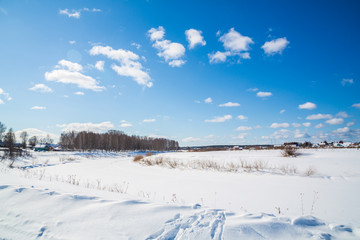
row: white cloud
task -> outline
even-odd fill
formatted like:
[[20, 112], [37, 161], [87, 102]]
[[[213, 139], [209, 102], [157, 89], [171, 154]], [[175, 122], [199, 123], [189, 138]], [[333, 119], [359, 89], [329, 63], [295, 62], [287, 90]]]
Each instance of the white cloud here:
[[182, 141], [183, 142], [194, 142], [202, 140], [200, 138], [188, 137], [187, 138], [183, 138]]
[[248, 118], [248, 117], [243, 115], [239, 115], [238, 114], [237, 119], [242, 120], [247, 120]]
[[307, 138], [312, 137], [307, 133], [302, 132], [298, 129], [296, 130], [295, 130], [294, 134], [294, 138]]
[[39, 106], [34, 106], [30, 108], [33, 110], [45, 110], [46, 108], [47, 107]]
[[157, 120], [155, 119], [144, 119], [143, 122], [145, 123], [154, 122]]
[[238, 32], [233, 29], [235, 28], [231, 28], [228, 33], [225, 34], [218, 39], [222, 42], [223, 42], [224, 48], [230, 51], [235, 53], [244, 52], [250, 50], [250, 44], [254, 43], [250, 37], [244, 36], [242, 35]]
[[232, 138], [234, 139], [245, 139], [246, 136], [250, 134], [248, 133], [241, 133], [236, 136]]
[[332, 115], [330, 114], [313, 114], [306, 117], [307, 120], [315, 120], [324, 119], [328, 119], [332, 118]]
[[167, 136], [152, 134], [151, 134], [147, 137], [152, 138], [163, 138], [168, 139], [168, 137]]
[[334, 118], [327, 120], [326, 123], [333, 125], [342, 124], [344, 123], [344, 119], [342, 118]]
[[39, 139], [38, 140], [42, 138], [46, 138], [49, 135], [52, 140], [53, 138], [54, 142], [57, 142], [59, 139], [59, 135], [48, 132], [34, 128], [27, 128], [15, 132], [16, 139], [20, 139], [20, 136], [23, 131], [26, 131], [28, 134], [29, 138], [35, 136]]
[[126, 128], [124, 127], [130, 127], [134, 126], [130, 123], [123, 123], [119, 126]]
[[43, 93], [48, 92], [53, 92], [53, 90], [49, 87], [43, 84], [37, 84], [35, 85], [31, 88], [28, 89], [32, 91], [45, 92]]
[[311, 123], [310, 122], [306, 122], [301, 124], [306, 127], [310, 127], [311, 125]]
[[346, 133], [350, 131], [351, 130], [347, 127], [343, 127], [345, 128], [339, 128], [333, 131], [335, 133]]
[[84, 123], [76, 123], [62, 124], [58, 124], [55, 126], [62, 128], [61, 130], [65, 132], [72, 131], [78, 131], [76, 132], [84, 131], [88, 131], [97, 132], [97, 133], [106, 131], [114, 128], [114, 125], [109, 121], [105, 121], [107, 122], [95, 123], [90, 123], [92, 122]]
[[284, 109], [283, 108], [280, 112], [280, 114], [282, 114], [287, 110]]
[[345, 112], [339, 112], [339, 114], [338, 112], [336, 116], [344, 118], [346, 118], [351, 117]]
[[315, 109], [317, 107], [316, 104], [309, 102], [305, 102], [307, 103], [301, 104], [297, 107], [300, 109], [314, 110], [312, 109]]
[[212, 101], [213, 101], [211, 97], [209, 97], [205, 99], [204, 102], [207, 103], [212, 103]]
[[232, 116], [230, 115], [226, 115], [222, 117], [216, 117], [212, 119], [208, 120], [205, 120], [205, 122], [217, 123], [222, 122], [226, 122], [224, 121], [232, 119]]
[[171, 67], [179, 67], [186, 63], [186, 61], [182, 60], [173, 60], [168, 63]]
[[360, 109], [360, 103], [355, 103], [357, 104], [353, 104], [352, 107], [354, 107]]
[[346, 124], [347, 127], [351, 127], [351, 126], [355, 125], [355, 122], [350, 122]]
[[199, 45], [204, 46], [206, 45], [206, 41], [204, 40], [202, 35], [202, 31], [194, 29], [189, 29], [185, 31], [186, 38], [189, 43], [189, 49], [192, 49]]
[[83, 69], [81, 65], [77, 63], [75, 63], [65, 60], [61, 60], [56, 67], [58, 68], [63, 67], [63, 69], [57, 69], [50, 72], [45, 72], [45, 79], [48, 81], [53, 81], [62, 83], [67, 84], [75, 84], [80, 88], [87, 89], [95, 91], [102, 91], [106, 88], [102, 86], [98, 86], [98, 82], [93, 78], [89, 76], [83, 74], [79, 72]]
[[285, 38], [280, 38], [273, 40], [265, 42], [265, 44], [261, 47], [267, 55], [282, 54], [282, 52], [287, 46], [290, 42], [284, 37]]
[[141, 45], [137, 43], [131, 43], [131, 46], [134, 46], [138, 49], [142, 48], [141, 47]]
[[[1, 87], [0, 90], [0, 97], [1, 97], [6, 100], [9, 101], [13, 100], [12, 99], [9, 94], [10, 93], [5, 92]], [[1, 98], [0, 100], [0, 104], [4, 104], [4, 102]]]
[[241, 105], [238, 103], [228, 102], [223, 104], [217, 105], [220, 107], [237, 107]]
[[348, 85], [352, 85], [354, 82], [354, 80], [352, 79], [342, 79], [342, 82], [341, 83], [343, 86]]
[[286, 128], [290, 126], [289, 123], [272, 123], [270, 127], [273, 128]]
[[100, 71], [104, 71], [104, 63], [106, 62], [102, 61], [97, 61], [95, 65], [95, 68]]
[[232, 55], [231, 54], [230, 52], [222, 52], [218, 51], [215, 53], [209, 53], [208, 55], [210, 64], [211, 63], [216, 63], [225, 62], [228, 56]]
[[296, 128], [300, 127], [302, 125], [298, 123], [292, 123], [292, 126]]
[[86, 93], [79, 91], [74, 93], [76, 95], [84, 95]]
[[271, 92], [260, 92], [262, 91], [258, 92], [256, 96], [259, 97], [263, 97], [261, 98], [265, 97], [269, 97], [273, 95], [272, 94]]
[[223, 35], [219, 38], [219, 41], [223, 42], [223, 45], [226, 51], [222, 52], [218, 51], [215, 53], [208, 54], [209, 60], [210, 63], [214, 63], [225, 62], [228, 56], [239, 56], [240, 59], [250, 59], [250, 56], [248, 51], [250, 50], [250, 44], [254, 43], [250, 37], [244, 36], [242, 35], [238, 32], [233, 29], [235, 28], [231, 28], [228, 33], [227, 33]]
[[325, 125], [321, 123], [319, 124], [318, 124], [314, 127], [318, 129], [321, 128], [325, 127]]
[[109, 46], [103, 47], [105, 46], [94, 46], [90, 51], [90, 55], [105, 55], [110, 59], [118, 61], [121, 65], [119, 66], [113, 63], [112, 68], [118, 75], [130, 77], [140, 85], [145, 85], [143, 86], [151, 87], [153, 84], [150, 77], [148, 73], [143, 70], [143, 66], [139, 61], [139, 56], [131, 51], [120, 49], [116, 50]]
[[215, 137], [215, 135], [211, 134], [204, 137], [206, 139], [210, 139]]
[[178, 67], [182, 66], [185, 62], [184, 60], [180, 59], [181, 58], [185, 55], [185, 48], [182, 44], [174, 42], [172, 42], [169, 40], [164, 39], [165, 33], [165, 29], [161, 26], [160, 26], [156, 29], [157, 28], [152, 28], [148, 31], [148, 35], [153, 42], [154, 42], [152, 46], [158, 50], [159, 51], [157, 55], [160, 57], [163, 57], [168, 64], [173, 67]]
[[75, 40], [71, 40], [70, 39], [69, 44], [73, 45], [77, 43], [76, 42]]
[[236, 131], [247, 131], [252, 130], [252, 127], [246, 126], [240, 126], [236, 128]]
[[80, 10], [73, 10], [69, 11], [68, 9], [62, 9], [64, 10], [59, 10], [59, 13], [62, 14], [66, 15], [70, 18], [74, 18], [79, 19], [80, 17]]
[[246, 90], [249, 91], [255, 92], [259, 90], [258, 88], [250, 88]]

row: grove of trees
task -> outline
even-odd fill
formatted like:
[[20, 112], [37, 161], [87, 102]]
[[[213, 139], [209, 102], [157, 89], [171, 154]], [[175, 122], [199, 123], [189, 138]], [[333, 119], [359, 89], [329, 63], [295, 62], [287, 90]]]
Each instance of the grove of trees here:
[[150, 150], [159, 151], [176, 150], [180, 147], [177, 141], [161, 138], [156, 138], [136, 136], [130, 136], [120, 131], [115, 130], [111, 130], [105, 133], [96, 133], [89, 131], [73, 132], [75, 131], [63, 133], [61, 135], [59, 144], [65, 149], [74, 150], [97, 150], [112, 151], [135, 150]]

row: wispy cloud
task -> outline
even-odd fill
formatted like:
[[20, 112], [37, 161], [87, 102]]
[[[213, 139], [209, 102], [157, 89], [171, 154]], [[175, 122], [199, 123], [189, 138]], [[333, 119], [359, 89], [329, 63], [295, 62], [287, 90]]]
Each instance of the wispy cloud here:
[[326, 123], [333, 125], [343, 124], [344, 123], [344, 119], [342, 118], [334, 118], [327, 120]]
[[273, 128], [288, 128], [290, 126], [289, 123], [272, 123], [270, 127]]
[[146, 123], [154, 122], [157, 120], [155, 119], [144, 119], [143, 122]]
[[240, 126], [236, 128], [236, 131], [248, 131], [254, 129], [252, 127], [246, 126]]
[[207, 103], [212, 103], [213, 101], [211, 97], [209, 97], [205, 99], [204, 102]]
[[341, 84], [344, 86], [348, 85], [352, 85], [354, 82], [354, 80], [352, 79], [342, 79]]
[[29, 90], [34, 91], [46, 93], [53, 92], [53, 90], [49, 87], [44, 84], [37, 84], [33, 86], [34, 87], [29, 88]]
[[242, 120], [246, 120], [249, 118], [247, 116], [243, 115], [239, 115], [238, 114], [237, 119]]
[[34, 106], [30, 108], [33, 110], [44, 110], [47, 108], [43, 106]]
[[260, 92], [262, 91], [258, 92], [256, 96], [259, 97], [263, 98], [272, 96], [272, 93], [270, 92]]
[[324, 119], [328, 119], [332, 118], [332, 115], [330, 114], [313, 114], [306, 117], [307, 120], [315, 120]]
[[86, 123], [78, 123], [60, 124], [55, 125], [60, 128], [61, 128], [61, 130], [66, 132], [70, 131], [74, 131], [78, 132], [83, 131], [102, 132], [109, 130], [114, 128], [114, 125], [109, 121], [105, 121], [107, 122], [95, 123], [90, 122]]
[[354, 107], [360, 109], [360, 103], [355, 103], [357, 104], [353, 104], [352, 107]]
[[83, 8], [78, 10], [72, 9], [73, 10], [65, 9], [61, 9], [59, 10], [59, 14], [67, 15], [70, 19], [71, 18], [79, 19], [81, 15], [81, 12], [85, 11], [86, 12], [101, 12], [101, 9], [92, 8], [92, 9], [87, 8]]
[[233, 118], [232, 117], [231, 115], [225, 115], [222, 117], [214, 117], [214, 118], [209, 120], [205, 120], [205, 122], [216, 123], [224, 122]]
[[202, 140], [200, 138], [190, 137], [186, 137], [188, 138], [184, 138], [183, 137], [182, 142], [188, 143], [186, 142], [194, 142]]
[[103, 61], [97, 61], [95, 65], [95, 68], [100, 71], [104, 71], [104, 66], [105, 62]]
[[217, 105], [220, 107], [237, 107], [241, 105], [238, 103], [228, 102], [223, 104]]

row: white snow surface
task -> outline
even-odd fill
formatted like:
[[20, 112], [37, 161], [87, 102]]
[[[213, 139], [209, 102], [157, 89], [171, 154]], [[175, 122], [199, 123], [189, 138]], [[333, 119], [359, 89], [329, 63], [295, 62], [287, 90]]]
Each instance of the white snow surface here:
[[[132, 161], [134, 153], [129, 152], [115, 153], [48, 152], [43, 153], [33, 152], [33, 156], [17, 160], [12, 169], [7, 167], [8, 161], [0, 161], [0, 239], [164, 239], [360, 239], [360, 150], [352, 149], [333, 149], [313, 150], [301, 150], [301, 155], [294, 158], [282, 158], [280, 150], [199, 152], [175, 152], [158, 154], [147, 158], [152, 159], [161, 158], [182, 163], [180, 169], [161, 166], [148, 166]], [[237, 171], [195, 169], [191, 167], [193, 162], [209, 162], [216, 162], [223, 166], [231, 163], [238, 164], [242, 161], [247, 163], [262, 162], [265, 167], [257, 170]], [[309, 166], [315, 173], [308, 177], [306, 173]], [[285, 169], [296, 169], [297, 172], [289, 171]]]

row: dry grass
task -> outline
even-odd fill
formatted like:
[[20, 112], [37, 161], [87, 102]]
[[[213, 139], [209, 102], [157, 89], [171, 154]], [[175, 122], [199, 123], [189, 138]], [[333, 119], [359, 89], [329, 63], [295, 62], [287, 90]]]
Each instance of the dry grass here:
[[154, 154], [151, 152], [147, 152], [146, 155], [146, 157], [152, 156]]
[[307, 176], [311, 176], [315, 174], [316, 172], [315, 168], [314, 168], [310, 166], [311, 167], [307, 167], [309, 168], [305, 171], [305, 175]]
[[283, 157], [295, 157], [299, 155], [298, 150], [299, 149], [293, 148], [286, 148], [284, 149], [283, 149], [281, 153]]
[[138, 155], [134, 156], [133, 160], [134, 162], [138, 162], [142, 160], [144, 157], [143, 155]]

